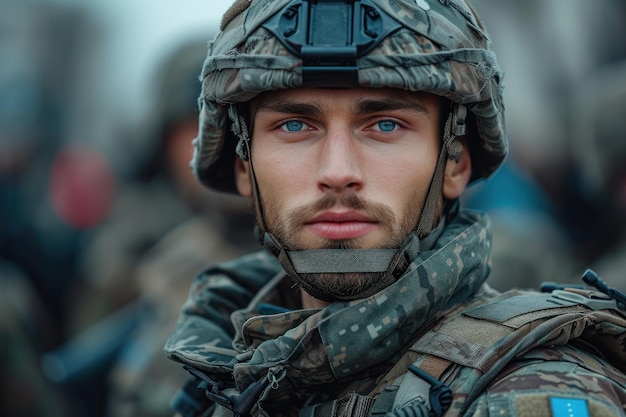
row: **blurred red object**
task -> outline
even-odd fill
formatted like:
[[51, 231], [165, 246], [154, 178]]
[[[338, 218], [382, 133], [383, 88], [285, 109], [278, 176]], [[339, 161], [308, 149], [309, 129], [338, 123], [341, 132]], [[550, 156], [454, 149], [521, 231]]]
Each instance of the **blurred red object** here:
[[86, 145], [72, 145], [60, 151], [55, 158], [52, 165], [50, 179], [50, 195], [52, 206], [57, 213], [66, 223], [75, 228], [84, 229], [96, 226], [104, 220], [108, 214], [114, 200], [116, 185], [115, 178], [110, 163], [101, 152]]

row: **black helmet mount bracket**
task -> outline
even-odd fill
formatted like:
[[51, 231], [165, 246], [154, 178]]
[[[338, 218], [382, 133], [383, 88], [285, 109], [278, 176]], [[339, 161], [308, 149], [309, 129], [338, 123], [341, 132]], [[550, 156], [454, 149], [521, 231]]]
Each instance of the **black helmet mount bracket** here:
[[347, 87], [358, 86], [357, 58], [366, 54], [373, 49], [390, 34], [403, 26], [369, 0], [294, 0], [263, 24], [264, 28], [274, 34], [289, 51], [302, 59], [303, 87]]

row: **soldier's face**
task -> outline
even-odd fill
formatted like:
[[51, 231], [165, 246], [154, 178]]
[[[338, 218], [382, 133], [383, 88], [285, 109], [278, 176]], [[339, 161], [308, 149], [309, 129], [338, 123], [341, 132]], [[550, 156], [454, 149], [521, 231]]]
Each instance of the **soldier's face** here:
[[[435, 96], [423, 93], [412, 93], [391, 89], [298, 89], [265, 93], [252, 102], [253, 127], [251, 156], [267, 227], [286, 247], [293, 250], [321, 248], [394, 248], [399, 246], [407, 235], [416, 227], [433, 174], [440, 148], [440, 100]], [[237, 179], [240, 193], [250, 196], [252, 192], [248, 165], [239, 162]]]

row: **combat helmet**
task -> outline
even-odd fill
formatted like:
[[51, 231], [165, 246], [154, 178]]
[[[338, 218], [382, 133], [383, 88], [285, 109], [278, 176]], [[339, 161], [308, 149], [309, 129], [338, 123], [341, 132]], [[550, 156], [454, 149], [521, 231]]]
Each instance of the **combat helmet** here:
[[[242, 104], [267, 91], [300, 87], [387, 87], [430, 93], [447, 98], [453, 105], [446, 123], [442, 150], [418, 227], [419, 238], [425, 238], [431, 232], [436, 200], [441, 194], [441, 183], [446, 159], [461, 156], [456, 137], [466, 136], [472, 160], [472, 181], [488, 177], [501, 165], [507, 154], [508, 146], [505, 134], [501, 79], [502, 75], [483, 24], [466, 0], [237, 0], [224, 16], [220, 32], [209, 46], [201, 75], [202, 91], [199, 101], [200, 113], [199, 137], [194, 141], [195, 151], [191, 166], [200, 182], [215, 190], [236, 193], [234, 166], [236, 155], [245, 160], [249, 157], [249, 137], [247, 121], [241, 110]], [[327, 299], [349, 299], [371, 295], [390, 283], [398, 273], [401, 254], [367, 250], [336, 250], [335, 254], [289, 253], [265, 231], [261, 213], [260, 229], [265, 243], [281, 262], [291, 277], [297, 278], [299, 270], [334, 259], [333, 265], [354, 265], [352, 272], [360, 272], [362, 267], [386, 272], [385, 278], [367, 292], [348, 296], [336, 294]], [[322, 300], [326, 296], [303, 284], [303, 288]]]

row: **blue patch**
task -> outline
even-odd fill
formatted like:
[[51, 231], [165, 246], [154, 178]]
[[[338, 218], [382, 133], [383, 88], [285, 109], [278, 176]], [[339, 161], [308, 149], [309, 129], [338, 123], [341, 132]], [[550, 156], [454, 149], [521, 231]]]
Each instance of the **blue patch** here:
[[262, 315], [269, 315], [285, 313], [291, 311], [290, 309], [285, 308], [277, 306], [270, 304], [260, 303], [257, 307], [257, 313], [258, 313]]
[[589, 411], [587, 405], [587, 401], [583, 399], [569, 398], [559, 398], [551, 397], [550, 400], [553, 417], [590, 417]]

